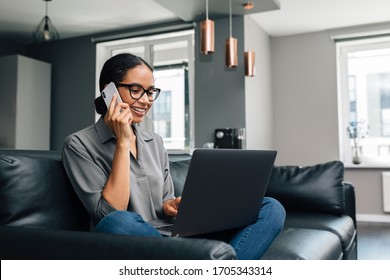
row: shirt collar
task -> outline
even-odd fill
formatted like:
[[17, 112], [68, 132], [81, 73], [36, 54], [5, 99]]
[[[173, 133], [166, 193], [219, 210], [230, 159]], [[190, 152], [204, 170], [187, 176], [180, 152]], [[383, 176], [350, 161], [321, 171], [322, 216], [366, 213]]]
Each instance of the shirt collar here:
[[135, 135], [136, 133], [137, 138], [142, 140], [146, 142], [153, 140], [153, 134], [149, 132], [148, 131], [141, 128], [139, 124], [133, 124], [133, 128]]

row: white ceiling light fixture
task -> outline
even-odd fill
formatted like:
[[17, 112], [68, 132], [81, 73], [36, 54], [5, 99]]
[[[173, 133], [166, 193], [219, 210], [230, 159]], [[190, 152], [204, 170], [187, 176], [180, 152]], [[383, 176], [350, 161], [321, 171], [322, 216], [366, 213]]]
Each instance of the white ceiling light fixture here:
[[46, 4], [46, 10], [45, 15], [41, 21], [40, 22], [37, 28], [33, 34], [34, 40], [40, 42], [44, 42], [57, 40], [61, 39], [58, 32], [51, 21], [48, 15], [48, 2], [52, 0], [42, 0], [47, 3]]

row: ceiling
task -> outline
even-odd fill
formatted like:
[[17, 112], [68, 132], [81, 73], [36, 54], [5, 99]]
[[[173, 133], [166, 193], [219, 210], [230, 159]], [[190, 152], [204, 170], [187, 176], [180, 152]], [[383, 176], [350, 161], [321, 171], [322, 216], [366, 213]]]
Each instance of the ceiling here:
[[[186, 3], [185, 8], [193, 13], [202, 0], [81, 0], [52, 0], [49, 4], [48, 14], [63, 39], [67, 38], [150, 24], [154, 24], [182, 19], [177, 11], [173, 12], [176, 6], [171, 3]], [[384, 0], [255, 0], [251, 0], [257, 2], [267, 2], [271, 5], [277, 4], [266, 11], [249, 15], [271, 36], [281, 36], [318, 31], [329, 29], [384, 22], [390, 22], [390, 0]], [[45, 13], [45, 2], [41, 0], [0, 0], [0, 37], [23, 43], [28, 43], [32, 41], [32, 34]], [[229, 8], [227, 0], [209, 0], [210, 14], [210, 20], [214, 15], [212, 9], [221, 10], [222, 4], [226, 12]], [[235, 6], [248, 1], [244, 0], [233, 0]], [[280, 3], [280, 9], [276, 8]]]

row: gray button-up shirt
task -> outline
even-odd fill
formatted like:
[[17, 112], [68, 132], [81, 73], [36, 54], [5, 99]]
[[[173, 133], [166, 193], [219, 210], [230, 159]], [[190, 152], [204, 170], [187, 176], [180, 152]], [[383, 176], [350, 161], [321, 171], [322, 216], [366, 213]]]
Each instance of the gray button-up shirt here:
[[[63, 151], [63, 163], [69, 178], [76, 192], [91, 216], [94, 225], [106, 215], [116, 209], [107, 202], [102, 196], [102, 191], [110, 175], [116, 141], [115, 137], [101, 117], [96, 123], [67, 137], [64, 142]], [[137, 150], [138, 160], [129, 154], [130, 158], [130, 176], [131, 192], [128, 210], [138, 213], [147, 221], [163, 217], [162, 204], [167, 200], [174, 198], [174, 191], [172, 179], [169, 172], [169, 160], [162, 139], [159, 135], [141, 129], [136, 123], [133, 128], [137, 138]]]

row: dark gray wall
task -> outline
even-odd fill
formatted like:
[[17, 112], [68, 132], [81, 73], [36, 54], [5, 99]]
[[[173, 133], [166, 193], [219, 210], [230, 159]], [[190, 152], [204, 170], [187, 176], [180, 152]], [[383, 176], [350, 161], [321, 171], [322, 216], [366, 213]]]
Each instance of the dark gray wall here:
[[[93, 123], [95, 114], [93, 104], [95, 96], [95, 77], [96, 51], [95, 44], [91, 42], [92, 35], [77, 38], [61, 40], [50, 44], [34, 45], [26, 47], [25, 52], [27, 56], [51, 63], [52, 67], [52, 92], [51, 115], [51, 150], [60, 150], [64, 139], [67, 135]], [[228, 69], [225, 65], [225, 55], [224, 44], [229, 35], [228, 18], [215, 20], [215, 53], [211, 56], [200, 55], [199, 47], [199, 31], [197, 26], [195, 41], [195, 147], [201, 147], [206, 142], [213, 142], [213, 133], [215, 128], [234, 127], [245, 127], [245, 97], [243, 61], [242, 62], [244, 35], [243, 17], [233, 17], [233, 36], [239, 40], [238, 48], [239, 66], [234, 69]], [[143, 30], [140, 28], [130, 29], [102, 34], [98, 34], [98, 37]], [[15, 49], [15, 54], [24, 51], [24, 49]]]
[[4, 56], [18, 54], [24, 55], [25, 51], [25, 46], [22, 44], [16, 42], [10, 41], [5, 38], [0, 38], [0, 56]]
[[45, 45], [33, 46], [28, 47], [27, 52], [28, 56], [50, 62], [52, 66], [52, 90], [51, 113], [51, 150], [60, 150], [64, 139], [67, 135], [91, 124], [94, 122], [94, 108], [93, 103], [95, 95], [95, 45], [91, 42], [89, 37], [79, 37], [81, 38], [68, 39]]
[[199, 34], [199, 24], [197, 27], [195, 41], [195, 147], [202, 147], [205, 142], [214, 142], [214, 128], [228, 128], [245, 127], [245, 80], [243, 63], [244, 43], [244, 17], [233, 17], [232, 24], [232, 34], [238, 41], [238, 67], [231, 69], [225, 66], [225, 42], [229, 35], [229, 22], [228, 18], [215, 20], [215, 53], [211, 55], [204, 55], [200, 53]]

